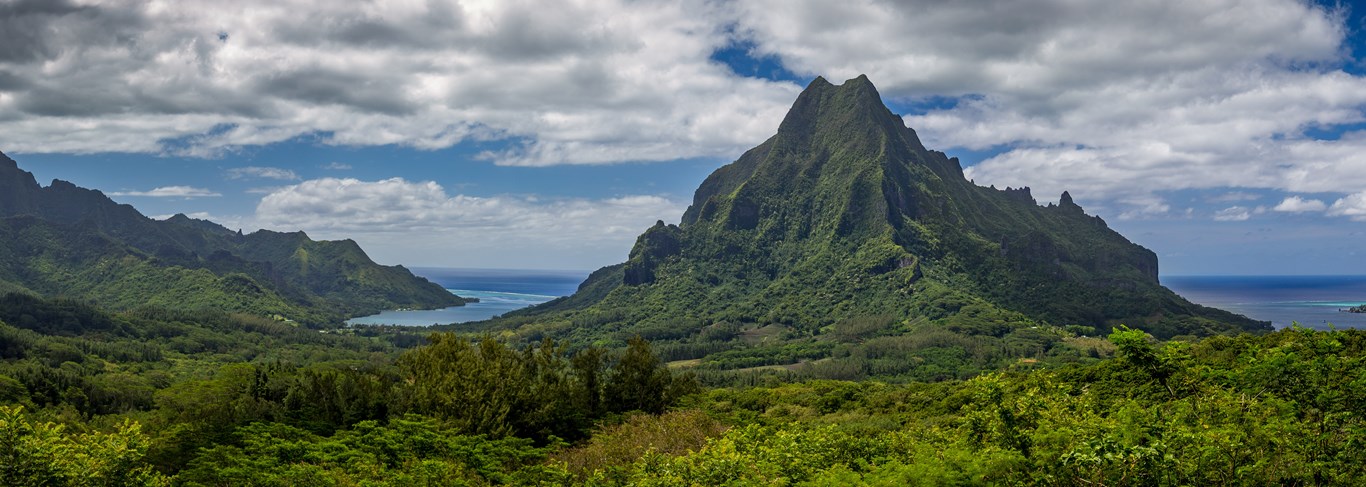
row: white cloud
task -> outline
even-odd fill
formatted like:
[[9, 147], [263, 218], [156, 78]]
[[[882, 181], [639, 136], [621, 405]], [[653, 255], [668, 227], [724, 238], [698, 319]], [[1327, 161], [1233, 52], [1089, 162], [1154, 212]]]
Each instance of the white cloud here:
[[332, 162], [328, 164], [321, 167], [324, 169], [333, 170], [348, 170], [352, 169], [352, 166], [348, 164], [337, 162]]
[[434, 0], [421, 2], [365, 1], [340, 4], [315, 0], [177, 1], [112, 0], [69, 7], [31, 8], [21, 2], [4, 20], [7, 47], [0, 49], [0, 146], [11, 152], [164, 152], [215, 157], [236, 147], [273, 143], [301, 136], [317, 137], [321, 143], [359, 146], [396, 144], [426, 149], [444, 148], [467, 140], [510, 139], [519, 143], [485, 156], [502, 164], [534, 165], [731, 156], [771, 136], [799, 86], [741, 77], [709, 57], [729, 42], [726, 11], [710, 1], [645, 2], [601, 0], [571, 2]]
[[1337, 200], [1333, 204], [1327, 211], [1327, 215], [1332, 216], [1345, 216], [1350, 218], [1355, 221], [1366, 221], [1366, 192], [1358, 192]]
[[1129, 219], [1168, 213], [1157, 193], [1177, 189], [1253, 188], [1300, 192], [1354, 192], [1366, 186], [1366, 131], [1348, 132], [1336, 140], [1313, 140], [1305, 132], [1366, 122], [1366, 79], [1340, 70], [1346, 56], [1344, 14], [1304, 0], [1259, 0], [1104, 2], [985, 0], [975, 2], [774, 0], [635, 2], [630, 0], [349, 2], [346, 7], [317, 0], [182, 1], [94, 0], [80, 3], [20, 2], [0, 18], [7, 40], [0, 48], [0, 147], [11, 152], [165, 152], [216, 156], [243, 147], [310, 136], [322, 144], [408, 146], [433, 150], [466, 141], [512, 141], [481, 156], [501, 164], [536, 165], [733, 156], [770, 136], [799, 86], [736, 75], [710, 56], [738, 39], [753, 43], [755, 56], [773, 55], [794, 72], [840, 81], [866, 72], [888, 98], [908, 103], [948, 96], [958, 103], [905, 118], [932, 149], [1006, 149], [966, 171], [981, 184], [1032, 187], [1037, 194], [1071, 193]]
[[1152, 195], [1140, 195], [1121, 200], [1120, 204], [1129, 210], [1124, 211], [1119, 214], [1119, 219], [1124, 220], [1128, 220], [1154, 217], [1167, 214], [1170, 209], [1170, 205], [1165, 202], [1162, 198]]
[[132, 191], [114, 192], [108, 193], [112, 196], [153, 197], [184, 198], [213, 197], [218, 197], [222, 194], [206, 189], [187, 186], [180, 186], [169, 186], [159, 187], [146, 191]]
[[1327, 206], [1322, 200], [1314, 199], [1305, 199], [1299, 196], [1291, 196], [1284, 199], [1283, 201], [1272, 208], [1274, 211], [1283, 212], [1299, 213], [1306, 212], [1318, 212], [1326, 210]]
[[1217, 221], [1245, 221], [1251, 218], [1253, 211], [1241, 206], [1234, 206], [1216, 212], [1213, 219]]
[[228, 177], [235, 179], [254, 178], [284, 180], [286, 181], [299, 179], [299, 176], [291, 170], [281, 168], [248, 166], [246, 167], [234, 168], [227, 170]]
[[[1249, 0], [1216, 2], [1166, 1], [1112, 3], [1054, 0], [969, 2], [853, 0], [836, 4], [817, 0], [750, 0], [737, 7], [741, 30], [756, 42], [759, 53], [779, 56], [788, 68], [803, 73], [831, 75], [841, 79], [867, 73], [886, 92], [907, 96], [998, 93], [1019, 101], [1034, 99], [1028, 111], [1062, 113], [1057, 110], [1078, 101], [1070, 90], [1104, 88], [1132, 80], [1151, 80], [1157, 75], [1199, 71], [1210, 66], [1256, 65], [1270, 59], [1286, 62], [1336, 60], [1344, 28], [1334, 14], [1301, 2], [1277, 0]], [[1123, 113], [1134, 107], [1119, 105], [1108, 109]]]
[[282, 231], [303, 230], [317, 238], [355, 238], [366, 248], [377, 252], [377, 259], [410, 263], [416, 255], [439, 261], [445, 255], [460, 261], [490, 262], [505, 267], [591, 268], [621, 261], [638, 235], [657, 220], [677, 221], [686, 205], [655, 195], [634, 195], [603, 199], [544, 199], [531, 196], [480, 197], [448, 194], [442, 186], [432, 181], [412, 182], [400, 178], [372, 181], [353, 179], [326, 178], [306, 181], [277, 190], [262, 198], [255, 212], [256, 225]]
[[962, 97], [955, 106], [905, 118], [931, 148], [1006, 149], [966, 171], [980, 184], [1031, 186], [1039, 194], [1058, 194], [1065, 189], [1084, 199], [1119, 202], [1123, 213], [1144, 212], [1142, 205], [1124, 211], [1122, 202], [1165, 190], [1220, 188], [1271, 188], [1292, 191], [1353, 191], [1366, 185], [1366, 136], [1355, 132], [1335, 141], [1310, 140], [1304, 131], [1366, 121], [1366, 79], [1342, 72], [1345, 30], [1342, 13], [1295, 0], [1100, 2], [990, 0], [971, 2], [853, 0], [849, 2], [754, 0], [740, 5], [738, 30], [756, 43], [757, 53], [775, 55], [794, 71], [842, 79], [866, 72], [886, 97], [911, 103], [931, 97]]

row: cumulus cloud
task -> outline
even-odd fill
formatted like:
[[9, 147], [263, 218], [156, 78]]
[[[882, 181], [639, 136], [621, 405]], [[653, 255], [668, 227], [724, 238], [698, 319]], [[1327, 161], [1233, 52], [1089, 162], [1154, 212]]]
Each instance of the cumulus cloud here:
[[208, 189], [176, 185], [178, 186], [169, 186], [159, 187], [146, 191], [132, 191], [114, 192], [108, 193], [112, 196], [152, 197], [179, 198], [219, 197], [221, 194]]
[[286, 181], [299, 179], [299, 176], [291, 170], [281, 168], [248, 166], [246, 167], [234, 168], [227, 170], [227, 175], [233, 179], [243, 179], [250, 178], [269, 179], [284, 180]]
[[0, 51], [0, 145], [13, 152], [160, 152], [212, 156], [237, 147], [266, 144], [303, 136], [336, 145], [403, 145], [434, 150], [469, 140], [515, 140], [510, 149], [488, 152], [485, 157], [504, 164], [602, 163], [734, 154], [765, 139], [776, 126], [799, 86], [737, 76], [709, 56], [730, 42], [725, 11], [710, 1], [692, 0], [665, 3], [616, 0], [570, 2], [433, 0], [424, 2], [360, 1], [345, 4], [315, 0], [179, 1], [172, 5], [136, 0], [23, 2], [0, 9], [6, 40]]
[[1219, 211], [1215, 213], [1213, 219], [1217, 221], [1245, 221], [1251, 218], [1252, 214], [1252, 211], [1245, 207], [1239, 206], [1234, 206]]
[[1332, 216], [1343, 216], [1348, 217], [1355, 221], [1366, 221], [1366, 192], [1360, 192], [1351, 194], [1334, 202], [1332, 206], [1328, 208], [1327, 215]]
[[1140, 219], [1164, 215], [1168, 213], [1170, 209], [1170, 205], [1165, 202], [1162, 198], [1152, 195], [1140, 195], [1128, 197], [1118, 202], [1126, 209], [1119, 214], [1119, 218], [1123, 220]]
[[771, 56], [792, 72], [840, 81], [866, 72], [888, 98], [912, 106], [927, 100], [949, 100], [905, 117], [932, 148], [1000, 151], [966, 172], [984, 185], [1032, 186], [1038, 194], [1071, 193], [1133, 218], [1166, 213], [1161, 191], [1214, 188], [1265, 188], [1296, 192], [1354, 192], [1366, 185], [1366, 131], [1348, 132], [1331, 141], [1308, 135], [1366, 123], [1366, 79], [1343, 71], [1347, 28], [1342, 11], [1299, 0], [1092, 2], [1061, 0], [946, 2], [934, 0], [767, 0], [646, 2], [599, 0], [569, 2], [432, 0], [423, 2], [282, 0], [148, 2], [133, 0], [4, 3], [0, 10], [0, 147], [12, 152], [160, 152], [212, 156], [243, 147], [308, 137], [326, 145], [403, 145], [431, 150], [469, 141], [505, 141], [480, 157], [512, 166], [734, 156], [770, 136], [799, 87], [792, 83], [743, 77], [710, 58], [717, 50], [744, 42], [756, 57]]
[[479, 197], [447, 193], [442, 186], [432, 181], [418, 182], [397, 178], [369, 182], [350, 178], [322, 178], [280, 188], [262, 198], [256, 210], [255, 223], [261, 227], [286, 231], [302, 229], [317, 238], [353, 238], [397, 262], [416, 255], [441, 255], [480, 256], [482, 261], [502, 262], [511, 267], [576, 267], [565, 262], [614, 262], [622, 260], [637, 235], [658, 220], [677, 221], [686, 204], [653, 195], [633, 195], [601, 199], [544, 199], [527, 196]]
[[969, 176], [984, 184], [1030, 186], [1046, 195], [1067, 189], [1082, 197], [1115, 201], [1164, 190], [1235, 187], [1311, 191], [1352, 191], [1366, 184], [1366, 137], [1354, 132], [1334, 141], [1312, 140], [1305, 132], [1366, 121], [1366, 79], [1342, 71], [1345, 31], [1342, 12], [1324, 8], [1319, 3], [1288, 0], [1085, 2], [1054, 0], [959, 2], [858, 0], [834, 4], [820, 1], [752, 0], [740, 4], [738, 30], [754, 42], [758, 53], [777, 57], [791, 70], [841, 79], [867, 72], [885, 96], [909, 103], [951, 97], [956, 103], [905, 118], [932, 147], [1005, 151], [968, 169]]
[[1318, 212], [1326, 210], [1327, 206], [1322, 200], [1314, 199], [1305, 199], [1299, 196], [1291, 196], [1286, 198], [1280, 203], [1273, 207], [1273, 211], [1284, 212], [1298, 213], [1309, 212]]

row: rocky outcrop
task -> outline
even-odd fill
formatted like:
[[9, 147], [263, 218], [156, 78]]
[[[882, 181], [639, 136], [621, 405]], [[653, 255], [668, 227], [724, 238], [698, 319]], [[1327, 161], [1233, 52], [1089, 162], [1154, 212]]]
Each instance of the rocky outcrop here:
[[660, 265], [670, 258], [678, 255], [682, 249], [678, 226], [664, 224], [661, 220], [641, 235], [638, 239], [623, 270], [623, 283], [632, 286], [651, 283], [655, 281], [655, 272]]

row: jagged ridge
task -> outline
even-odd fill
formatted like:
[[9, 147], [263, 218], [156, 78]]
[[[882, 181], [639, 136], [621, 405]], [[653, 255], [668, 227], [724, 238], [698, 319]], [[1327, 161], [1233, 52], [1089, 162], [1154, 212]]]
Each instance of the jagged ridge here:
[[162, 221], [147, 218], [131, 206], [113, 202], [102, 193], [59, 180], [44, 188], [12, 159], [0, 153], [0, 236], [0, 292], [19, 291], [84, 298], [114, 309], [126, 309], [148, 304], [176, 307], [203, 306], [263, 314], [277, 314], [304, 322], [325, 322], [389, 308], [408, 307], [432, 308], [458, 305], [464, 302], [435, 284], [415, 276], [400, 266], [382, 266], [374, 263], [354, 241], [314, 241], [302, 232], [282, 233], [264, 230], [244, 235], [212, 222], [179, 214]]

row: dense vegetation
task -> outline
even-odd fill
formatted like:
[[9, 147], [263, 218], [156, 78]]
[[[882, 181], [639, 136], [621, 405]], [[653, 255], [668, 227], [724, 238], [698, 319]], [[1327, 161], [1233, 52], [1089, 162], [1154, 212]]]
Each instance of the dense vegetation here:
[[[0, 449], [9, 470], [0, 468], [0, 485], [62, 484], [152, 482], [169, 478], [212, 485], [234, 485], [266, 475], [262, 448], [279, 455], [282, 440], [297, 441], [293, 455], [314, 447], [334, 458], [337, 479], [402, 479], [409, 475], [467, 475], [474, 479], [497, 479], [519, 459], [539, 463], [552, 448], [584, 438], [596, 422], [631, 411], [659, 414], [682, 397], [700, 391], [692, 378], [669, 373], [643, 340], [632, 340], [622, 351], [584, 348], [573, 351], [551, 341], [516, 350], [491, 337], [463, 337], [392, 328], [363, 327], [321, 332], [242, 314], [172, 311], [150, 308], [110, 314], [77, 301], [12, 294], [0, 297]], [[408, 472], [407, 455], [417, 455], [432, 472]], [[470, 455], [482, 457], [491, 467], [465, 471]], [[278, 467], [280, 484], [298, 473], [286, 462]], [[357, 465], [363, 453], [342, 451], [363, 444], [373, 464]]]
[[491, 336], [421, 335], [402, 329], [355, 328], [325, 334], [240, 315], [177, 313], [147, 309], [110, 315], [77, 302], [9, 295], [0, 304], [0, 485], [482, 485], [583, 484], [596, 485], [942, 485], [946, 484], [1109, 485], [1349, 485], [1366, 474], [1366, 410], [1358, 398], [1366, 393], [1366, 332], [1297, 330], [1164, 342], [1123, 326], [1095, 345], [1095, 356], [1048, 368], [1028, 363], [964, 380], [895, 383], [813, 380], [727, 387], [700, 390], [688, 376], [667, 370], [644, 340], [632, 339], [624, 349], [570, 348], [551, 341], [518, 350]]
[[41, 188], [30, 173], [20, 170], [14, 161], [0, 153], [0, 240], [0, 293], [25, 292], [49, 296], [66, 296], [94, 302], [107, 309], [127, 310], [147, 305], [180, 309], [215, 309], [265, 316], [317, 326], [334, 325], [347, 317], [406, 307], [434, 308], [459, 305], [465, 301], [398, 266], [388, 267], [373, 263], [354, 241], [313, 241], [301, 232], [287, 233], [260, 231], [245, 236], [211, 222], [178, 215], [166, 220], [151, 220], [127, 205], [119, 205], [98, 192], [60, 181]]

